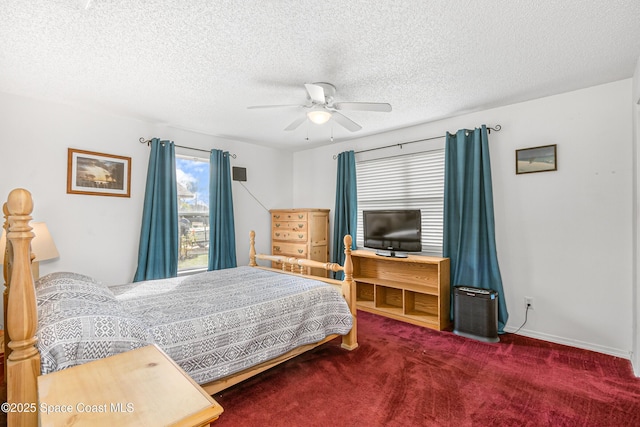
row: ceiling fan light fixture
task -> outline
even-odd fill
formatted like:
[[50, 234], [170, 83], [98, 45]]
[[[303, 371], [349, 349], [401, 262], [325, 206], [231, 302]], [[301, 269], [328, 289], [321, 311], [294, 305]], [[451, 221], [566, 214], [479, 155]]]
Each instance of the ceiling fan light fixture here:
[[313, 110], [308, 112], [307, 115], [310, 121], [316, 124], [323, 124], [327, 122], [331, 117], [332, 116], [330, 112], [323, 109], [319, 110]]

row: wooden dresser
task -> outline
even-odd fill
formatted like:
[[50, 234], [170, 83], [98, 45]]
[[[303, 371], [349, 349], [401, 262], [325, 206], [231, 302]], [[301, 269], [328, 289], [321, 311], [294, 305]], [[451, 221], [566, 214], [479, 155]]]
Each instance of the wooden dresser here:
[[[270, 209], [272, 228], [272, 254], [310, 259], [321, 262], [329, 262], [329, 209]], [[309, 274], [326, 277], [328, 271], [320, 269], [311, 269]], [[280, 263], [273, 263], [273, 268], [281, 268]]]

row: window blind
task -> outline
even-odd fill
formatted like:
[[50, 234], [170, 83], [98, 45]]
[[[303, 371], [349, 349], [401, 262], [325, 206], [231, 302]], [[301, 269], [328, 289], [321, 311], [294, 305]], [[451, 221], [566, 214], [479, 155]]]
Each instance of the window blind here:
[[442, 254], [444, 182], [444, 167], [445, 149], [439, 149], [420, 153], [356, 162], [356, 172], [358, 199], [358, 217], [356, 242], [359, 247], [363, 246], [363, 232], [362, 211], [378, 209], [420, 209], [422, 220], [422, 250], [424, 254], [438, 256]]

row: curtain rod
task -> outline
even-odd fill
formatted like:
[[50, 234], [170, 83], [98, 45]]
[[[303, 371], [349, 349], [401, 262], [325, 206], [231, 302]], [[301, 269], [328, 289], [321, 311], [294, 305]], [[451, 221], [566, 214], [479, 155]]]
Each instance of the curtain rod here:
[[[357, 151], [353, 153], [356, 154], [379, 150], [389, 148], [396, 147], [400, 147], [402, 150], [402, 146], [414, 143], [421, 142], [438, 139], [445, 138], [445, 135], [438, 136], [432, 137], [411, 141], [400, 143], [393, 144], [385, 146], [368, 149]], [[498, 124], [493, 127], [487, 127], [489, 135], [491, 132], [491, 130], [498, 132], [501, 130], [501, 125]], [[337, 155], [334, 155], [333, 158], [335, 160], [337, 159]]]
[[[177, 147], [187, 149], [204, 152], [209, 153], [212, 151], [208, 150], [191, 147], [179, 145], [174, 143], [174, 146]], [[140, 137], [139, 140], [140, 143], [146, 143], [148, 146], [151, 142], [151, 140], [147, 140], [143, 137]], [[235, 159], [237, 158], [236, 154], [228, 153], [229, 156]]]

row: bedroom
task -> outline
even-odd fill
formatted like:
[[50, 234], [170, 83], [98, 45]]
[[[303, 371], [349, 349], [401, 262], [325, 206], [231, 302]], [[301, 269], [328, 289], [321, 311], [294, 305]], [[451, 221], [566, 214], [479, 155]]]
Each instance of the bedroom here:
[[[640, 71], [637, 65], [622, 71], [619, 77], [578, 88], [566, 81], [566, 89], [553, 94], [533, 91], [521, 102], [501, 102], [413, 126], [305, 150], [273, 148], [192, 131], [151, 120], [124, 106], [116, 111], [106, 107], [69, 105], [64, 100], [46, 99], [46, 93], [22, 95], [12, 93], [11, 82], [3, 81], [0, 99], [0, 139], [2, 143], [0, 193], [4, 196], [18, 185], [30, 189], [36, 201], [35, 219], [46, 221], [60, 251], [60, 258], [41, 264], [41, 273], [63, 270], [77, 271], [111, 283], [128, 282], [134, 274], [149, 148], [137, 142], [139, 138], [156, 136], [194, 147], [227, 149], [238, 156], [231, 164], [248, 168], [247, 188], [268, 208], [295, 207], [325, 207], [334, 210], [335, 154], [348, 149], [354, 150], [441, 135], [461, 128], [500, 124], [503, 130], [490, 134], [499, 257], [510, 315], [508, 326], [513, 331], [524, 321], [523, 297], [534, 296], [535, 305], [521, 334], [615, 355], [632, 360], [636, 374], [640, 374], [638, 309], [636, 232], [637, 220], [635, 213], [638, 189], [634, 144], [638, 143], [638, 108]], [[98, 197], [66, 194], [66, 150], [70, 147], [132, 157], [131, 198]], [[248, 263], [248, 230], [255, 229], [259, 237], [270, 235], [269, 215], [243, 187], [234, 182], [238, 263]], [[515, 149], [558, 143], [558, 172], [516, 176], [514, 170]], [[577, 45], [574, 53], [581, 58], [590, 57], [589, 48]], [[268, 253], [268, 240], [258, 238], [258, 250]], [[637, 43], [628, 49], [635, 50], [634, 65], [640, 56]], [[14, 158], [30, 159], [20, 163], [12, 162]]]

